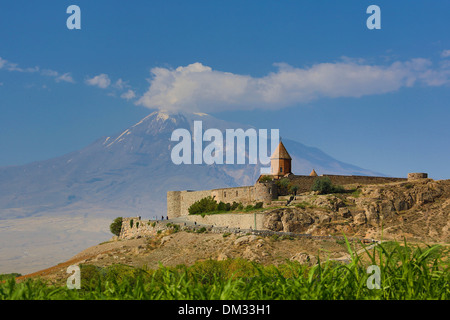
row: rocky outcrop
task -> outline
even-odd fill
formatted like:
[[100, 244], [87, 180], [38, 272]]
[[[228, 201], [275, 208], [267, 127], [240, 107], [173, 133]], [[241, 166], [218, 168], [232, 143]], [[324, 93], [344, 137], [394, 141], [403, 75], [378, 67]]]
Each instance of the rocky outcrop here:
[[355, 215], [353, 221], [354, 224], [357, 225], [357, 226], [366, 224], [367, 220], [365, 213], [359, 213]]
[[300, 233], [304, 233], [308, 228], [310, 226], [317, 221], [319, 221], [318, 215], [298, 208], [280, 208], [268, 212], [266, 218], [264, 222], [264, 228], [274, 231], [291, 232]]
[[[412, 208], [416, 205], [421, 205], [433, 202], [442, 195], [443, 191], [439, 184], [430, 179], [425, 179], [417, 182], [397, 184], [395, 187], [384, 186], [367, 186], [362, 189], [362, 197], [354, 199], [356, 206], [363, 209], [367, 220], [367, 224], [374, 227], [379, 226], [381, 221], [393, 217], [400, 212], [408, 210]], [[360, 217], [359, 222], [363, 220]]]
[[334, 195], [318, 195], [313, 192], [305, 195], [301, 195], [295, 196], [294, 200], [289, 203], [292, 205], [298, 205], [308, 207], [315, 207], [338, 212], [339, 208], [345, 207], [344, 201], [338, 197]]
[[305, 253], [297, 253], [290, 258], [290, 261], [296, 261], [300, 263], [301, 264], [305, 264], [311, 266], [317, 264], [318, 261], [316, 257], [315, 256], [311, 256]]
[[450, 226], [447, 219], [450, 209], [450, 180], [435, 181], [430, 179], [423, 179], [404, 182], [360, 187], [360, 192], [348, 193], [343, 193], [339, 195], [318, 195], [310, 193], [296, 196], [291, 206], [276, 209], [266, 212], [263, 227], [273, 231], [304, 233], [315, 235], [346, 234], [374, 238], [380, 237], [383, 229], [386, 235], [396, 236], [419, 237], [425, 235], [434, 239], [448, 239]]

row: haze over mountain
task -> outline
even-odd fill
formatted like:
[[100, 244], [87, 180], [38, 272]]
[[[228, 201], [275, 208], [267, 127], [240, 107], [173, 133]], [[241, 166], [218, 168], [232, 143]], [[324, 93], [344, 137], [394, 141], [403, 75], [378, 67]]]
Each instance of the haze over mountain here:
[[[251, 126], [223, 121], [206, 114], [168, 114], [161, 112], [153, 112], [133, 126], [114, 136], [101, 138], [85, 148], [56, 158], [20, 166], [0, 167], [0, 244], [0, 271], [11, 271], [12, 261], [16, 267], [26, 256], [32, 262], [31, 247], [39, 245], [40, 257], [47, 263], [54, 263], [77, 252], [87, 246], [109, 239], [109, 223], [117, 216], [141, 216], [145, 218], [160, 217], [166, 214], [166, 192], [170, 190], [200, 190], [253, 184], [260, 174], [260, 165], [241, 164], [207, 165], [175, 165], [171, 160], [171, 150], [178, 142], [170, 141], [173, 130], [183, 127], [192, 133], [194, 120], [202, 120], [203, 131], [209, 128], [216, 128], [220, 130], [241, 128], [245, 130]], [[368, 175], [381, 175], [371, 171], [338, 161], [320, 150], [288, 139], [282, 139], [293, 160], [292, 165], [294, 174], [308, 174], [314, 168], [318, 173]], [[1, 270], [5, 259], [9, 261], [8, 270]], [[63, 249], [57, 250], [51, 245], [60, 242]], [[50, 253], [45, 251], [45, 247], [52, 248]], [[44, 236], [46, 241], [37, 241]], [[16, 273], [23, 270], [15, 268]]]
[[[203, 129], [216, 128], [220, 130], [241, 128], [247, 130], [250, 126], [222, 121], [206, 114], [180, 114], [170, 115], [160, 112], [154, 112], [123, 132], [111, 137], [101, 138], [82, 150], [73, 152], [57, 158], [25, 165], [0, 168], [0, 219], [25, 217], [37, 214], [41, 215], [50, 210], [58, 209], [75, 204], [89, 206], [102, 206], [109, 208], [122, 209], [127, 212], [138, 212], [146, 216], [165, 215], [165, 197], [168, 190], [204, 189], [253, 184], [260, 174], [260, 165], [205, 165], [174, 165], [171, 160], [171, 150], [178, 142], [170, 141], [171, 133], [178, 128], [186, 128], [192, 133], [194, 120], [202, 120]], [[293, 159], [293, 171], [297, 174], [308, 174], [314, 168], [318, 173], [343, 174], [376, 175], [376, 173], [334, 159], [318, 149], [306, 146], [298, 142], [282, 139]]]

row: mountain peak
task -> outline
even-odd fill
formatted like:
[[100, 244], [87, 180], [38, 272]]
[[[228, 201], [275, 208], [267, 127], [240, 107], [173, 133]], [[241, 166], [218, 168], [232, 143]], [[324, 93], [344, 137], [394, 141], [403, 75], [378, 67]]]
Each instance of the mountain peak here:
[[[129, 130], [144, 130], [148, 133], [157, 133], [166, 132], [171, 129], [172, 131], [176, 128], [189, 128], [193, 126], [193, 121], [197, 120], [201, 120], [209, 122], [213, 121], [217, 121], [217, 119], [205, 113], [198, 112], [188, 113], [181, 112], [175, 113], [170, 112], [162, 109], [151, 113], [138, 122], [136, 124], [129, 128]], [[213, 127], [215, 125], [210, 125]]]
[[165, 121], [171, 118], [174, 122], [173, 117], [172, 119], [169, 113], [162, 111], [156, 111], [151, 113], [147, 116], [131, 127], [135, 127], [147, 121]]

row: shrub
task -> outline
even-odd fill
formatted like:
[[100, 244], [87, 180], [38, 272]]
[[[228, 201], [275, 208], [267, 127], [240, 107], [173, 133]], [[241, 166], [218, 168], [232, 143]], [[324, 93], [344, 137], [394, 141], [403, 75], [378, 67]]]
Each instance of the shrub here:
[[259, 181], [262, 182], [269, 182], [273, 180], [273, 178], [271, 176], [267, 175], [263, 176], [262, 176]]
[[231, 205], [230, 211], [231, 210], [236, 210], [238, 207], [239, 205], [240, 204], [234, 201], [233, 202]]
[[117, 217], [119, 218], [113, 219], [115, 220], [111, 223], [110, 228], [111, 233], [117, 236], [119, 236], [121, 231], [123, 218], [121, 217]]
[[321, 194], [337, 193], [341, 193], [345, 192], [345, 188], [339, 185], [333, 185], [329, 177], [319, 177], [315, 179], [311, 188], [312, 191], [318, 191], [320, 195]]
[[200, 214], [209, 212], [216, 211], [218, 205], [216, 200], [215, 200], [210, 196], [203, 198], [202, 199], [195, 202], [190, 206], [188, 210], [189, 214], [193, 215], [196, 214]]
[[331, 193], [333, 189], [331, 180], [327, 177], [319, 177], [315, 179], [311, 188], [312, 191], [318, 191], [320, 195], [321, 194], [326, 194]]
[[263, 207], [263, 202], [257, 202], [254, 206], [255, 209], [258, 209]]
[[296, 195], [299, 188], [297, 185], [294, 185], [290, 187], [290, 192], [295, 195]]
[[302, 202], [297, 204], [294, 206], [302, 209], [308, 208], [309, 206], [309, 208], [314, 207], [308, 202], [304, 201]]
[[362, 190], [358, 188], [356, 189], [352, 192], [352, 196], [356, 198], [358, 198], [360, 195], [362, 191]]
[[227, 211], [227, 207], [225, 203], [221, 201], [220, 201], [217, 206], [217, 210], [220, 211]]
[[205, 227], [201, 227], [200, 229], [195, 232], [198, 233], [202, 233], [206, 232], [206, 228]]
[[289, 186], [290, 182], [289, 179], [285, 178], [280, 179], [282, 180], [278, 180], [274, 183], [276, 183], [278, 189], [278, 193], [281, 195], [285, 195], [288, 194]]
[[254, 209], [255, 208], [251, 205], [247, 205], [244, 210], [245, 211], [249, 211]]
[[287, 188], [289, 184], [289, 180], [286, 178], [282, 178], [281, 180], [277, 180], [276, 183], [277, 186], [281, 189], [285, 189]]
[[134, 228], [133, 227], [134, 222], [132, 218], [130, 221], [130, 228]]
[[342, 193], [346, 192], [345, 188], [343, 186], [339, 185], [333, 185], [333, 189], [332, 192], [335, 193]]
[[173, 233], [175, 233], [179, 231], [180, 231], [180, 226], [178, 224], [174, 224], [168, 223], [170, 224], [165, 225], [170, 228]]

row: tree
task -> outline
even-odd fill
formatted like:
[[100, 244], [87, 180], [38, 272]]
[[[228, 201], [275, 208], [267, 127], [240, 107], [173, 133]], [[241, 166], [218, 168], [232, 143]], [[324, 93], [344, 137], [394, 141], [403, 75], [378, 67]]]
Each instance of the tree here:
[[327, 194], [332, 192], [333, 190], [332, 182], [331, 181], [329, 177], [319, 177], [315, 179], [311, 188], [312, 191], [318, 191], [320, 195], [321, 194]]
[[220, 211], [227, 211], [227, 206], [224, 202], [220, 201], [217, 206], [217, 210]]
[[277, 179], [276, 184], [278, 188], [278, 193], [284, 195], [286, 195], [288, 192], [289, 183], [290, 183], [289, 179], [285, 178], [280, 179], [282, 180], [278, 180]]
[[320, 195], [321, 194], [340, 193], [341, 193], [345, 192], [345, 188], [343, 186], [337, 185], [332, 184], [330, 178], [326, 177], [319, 177], [315, 179], [311, 188], [312, 191], [318, 191]]
[[119, 236], [121, 231], [122, 225], [122, 221], [123, 221], [122, 217], [118, 217], [111, 223], [110, 228], [111, 233], [117, 236]]
[[210, 196], [203, 198], [193, 203], [188, 209], [189, 214], [193, 215], [196, 214], [200, 214], [205, 213], [212, 212], [217, 210], [217, 201], [216, 201]]
[[293, 195], [296, 195], [299, 188], [297, 185], [294, 185], [290, 187], [290, 190]]

